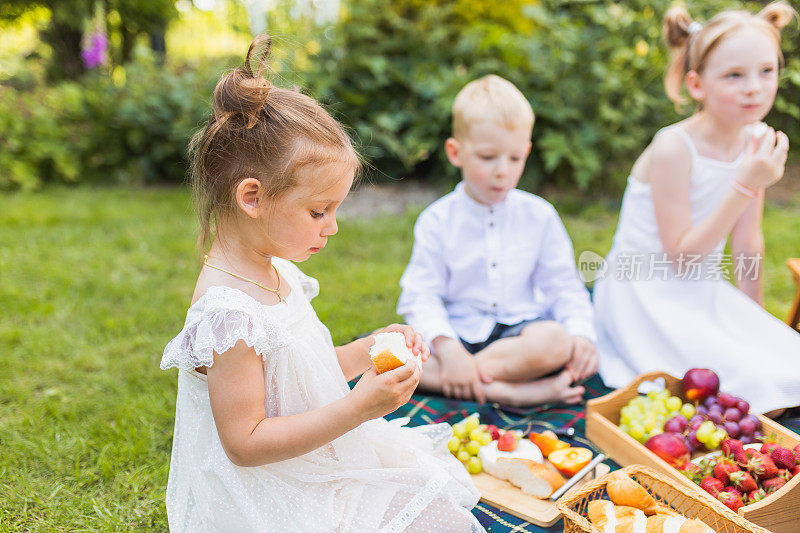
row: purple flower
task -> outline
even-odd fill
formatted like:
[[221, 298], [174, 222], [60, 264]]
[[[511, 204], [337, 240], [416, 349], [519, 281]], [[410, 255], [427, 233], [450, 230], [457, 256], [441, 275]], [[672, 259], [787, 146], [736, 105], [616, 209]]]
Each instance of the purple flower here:
[[85, 65], [89, 70], [103, 65], [108, 62], [108, 57], [107, 53], [108, 47], [108, 39], [104, 33], [100, 32], [95, 32], [90, 36], [88, 46], [82, 50], [81, 54]]

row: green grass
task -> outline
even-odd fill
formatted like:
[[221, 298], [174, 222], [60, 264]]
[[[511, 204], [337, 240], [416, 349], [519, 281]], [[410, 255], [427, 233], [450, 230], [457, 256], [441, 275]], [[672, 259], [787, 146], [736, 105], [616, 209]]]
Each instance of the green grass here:
[[[175, 189], [130, 190], [53, 189], [36, 195], [0, 195], [0, 393], [0, 529], [11, 531], [95, 531], [166, 530], [164, 496], [171, 445], [176, 381], [175, 371], [161, 372], [158, 367], [163, 347], [181, 328], [199, 264], [194, 247], [194, 222], [186, 192]], [[329, 327], [337, 344], [397, 319], [393, 309], [399, 293], [398, 281], [410, 251], [414, 212], [400, 217], [384, 217], [374, 221], [344, 221], [324, 252], [303, 265], [303, 270], [319, 279], [323, 291], [314, 304], [320, 317]], [[782, 261], [800, 253], [800, 201], [768, 206], [765, 219], [767, 249], [766, 281], [767, 309], [783, 319], [793, 296], [792, 280]], [[609, 248], [617, 216], [617, 206], [596, 203], [589, 207], [570, 210], [564, 218], [577, 252], [588, 249], [604, 254]]]

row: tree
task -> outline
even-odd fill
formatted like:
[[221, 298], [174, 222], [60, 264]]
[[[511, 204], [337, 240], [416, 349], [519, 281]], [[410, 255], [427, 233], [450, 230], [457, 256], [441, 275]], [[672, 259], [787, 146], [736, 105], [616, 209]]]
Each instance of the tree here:
[[[86, 70], [81, 57], [81, 44], [85, 22], [93, 17], [95, 10], [95, 0], [3, 0], [0, 10], [0, 18], [15, 19], [27, 10], [42, 6], [50, 10], [51, 18], [48, 26], [40, 35], [41, 39], [52, 48], [53, 54], [47, 69], [50, 79], [79, 78]], [[118, 27], [113, 29], [120, 32], [121, 42], [120, 61], [124, 63], [130, 60], [136, 38], [140, 35], [148, 35], [157, 52], [164, 53], [163, 37], [168, 23], [177, 13], [173, 0], [102, 0], [106, 14], [113, 10], [119, 14], [120, 20]]]

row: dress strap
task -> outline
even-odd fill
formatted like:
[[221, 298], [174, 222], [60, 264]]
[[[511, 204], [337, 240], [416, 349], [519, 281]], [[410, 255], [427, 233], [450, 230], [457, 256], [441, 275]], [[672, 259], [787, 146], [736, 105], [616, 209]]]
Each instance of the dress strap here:
[[697, 160], [699, 154], [693, 141], [689, 135], [684, 129], [679, 126], [675, 126], [673, 129], [677, 132], [679, 136], [683, 138], [686, 143], [688, 147], [693, 160]]

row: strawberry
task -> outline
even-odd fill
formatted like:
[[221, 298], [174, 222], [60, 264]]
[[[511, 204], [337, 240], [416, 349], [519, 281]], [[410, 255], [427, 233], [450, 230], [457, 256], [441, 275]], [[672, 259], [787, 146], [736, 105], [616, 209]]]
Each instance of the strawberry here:
[[713, 470], [714, 477], [723, 482], [724, 485], [728, 485], [730, 482], [729, 474], [740, 471], [739, 467], [731, 461], [723, 458], [724, 459], [719, 460]]
[[749, 448], [745, 450], [745, 454], [748, 459], [748, 460], [753, 457], [760, 456], [762, 452], [760, 452], [754, 448]]
[[770, 451], [770, 456], [775, 464], [780, 469], [792, 469], [796, 463], [796, 459], [793, 451], [780, 446], [776, 446]]
[[738, 471], [740, 472], [734, 472], [729, 475], [731, 481], [736, 488], [743, 492], [751, 492], [757, 490], [758, 486], [752, 476], [746, 472]]
[[748, 499], [748, 503], [753, 503], [761, 500], [766, 497], [766, 493], [765, 493], [764, 489], [758, 489], [752, 491], [748, 493], [747, 497]]
[[786, 480], [781, 477], [772, 477], [774, 478], [767, 479], [762, 482], [762, 487], [764, 491], [768, 494], [774, 492], [782, 487], [786, 484]]
[[743, 496], [743, 492], [733, 486], [728, 486], [723, 488], [720, 492], [726, 492], [734, 495], [740, 498], [744, 497]]
[[788, 482], [793, 476], [793, 475], [791, 471], [787, 469], [779, 469], [778, 472], [777, 476], [786, 479]]
[[497, 449], [501, 451], [505, 451], [510, 452], [514, 451], [518, 446], [518, 441], [519, 439], [515, 431], [506, 431], [498, 440], [497, 445]]
[[799, 444], [793, 448], [793, 451], [795, 455], [796, 461], [796, 463], [800, 464], [800, 444]]
[[776, 476], [778, 472], [778, 470], [771, 458], [766, 455], [761, 454], [753, 457], [748, 461], [747, 469], [754, 477], [760, 480], [764, 480], [772, 478]]
[[725, 486], [723, 482], [716, 478], [709, 476], [705, 476], [701, 481], [699, 485], [704, 490], [710, 494], [715, 497], [718, 495]]
[[717, 497], [723, 504], [727, 506], [735, 512], [740, 508], [744, 506], [742, 499], [738, 496], [729, 492], [720, 492]]
[[740, 440], [736, 439], [726, 439], [722, 441], [721, 446], [722, 453], [727, 457], [735, 457], [734, 453], [738, 450], [744, 451], [743, 444]]
[[678, 470], [684, 474], [689, 479], [696, 483], [700, 482], [703, 476], [703, 472], [700, 466], [690, 461], [687, 461], [678, 467]]
[[798, 475], [799, 473], [800, 475], [800, 464], [799, 464], [795, 466], [791, 471], [793, 477]]
[[748, 461], [750, 457], [747, 454], [745, 449], [737, 449], [733, 451], [733, 458], [736, 463], [742, 468], [746, 467]]
[[763, 454], [769, 454], [776, 448], [780, 446], [776, 443], [772, 441], [765, 441], [762, 445], [759, 451]]
[[492, 439], [493, 440], [497, 440], [501, 437], [500, 436], [499, 428], [495, 425], [491, 424], [487, 426], [485, 431], [491, 433]]

